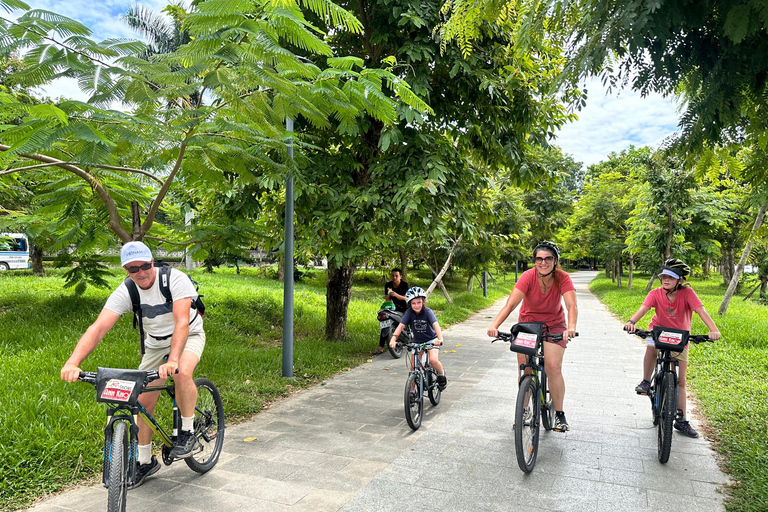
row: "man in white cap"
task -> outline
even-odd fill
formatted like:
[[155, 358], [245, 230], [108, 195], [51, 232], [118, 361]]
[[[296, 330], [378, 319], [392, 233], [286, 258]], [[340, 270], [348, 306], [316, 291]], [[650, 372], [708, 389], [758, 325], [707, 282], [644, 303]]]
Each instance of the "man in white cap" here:
[[[202, 355], [205, 343], [202, 317], [191, 305], [198, 295], [191, 280], [180, 270], [170, 269], [168, 284], [173, 302], [168, 303], [160, 288], [158, 274], [150, 249], [143, 242], [126, 242], [121, 251], [121, 264], [136, 287], [140, 298], [143, 327], [146, 331], [145, 349], [139, 370], [159, 370], [160, 378], [164, 381], [168, 375], [174, 374], [177, 403], [182, 416], [182, 427], [175, 446], [169, 455], [176, 458], [187, 458], [202, 448], [192, 432], [197, 394], [193, 373]], [[72, 354], [61, 369], [61, 379], [72, 383], [77, 380], [81, 371], [79, 365], [97, 346], [123, 313], [133, 313], [133, 308], [129, 290], [124, 281], [110, 296], [98, 317], [79, 340]], [[146, 478], [159, 470], [160, 464], [151, 453], [152, 430], [143, 420], [138, 422], [139, 430], [138, 465], [135, 479], [129, 488], [135, 488], [142, 484]], [[141, 394], [140, 400], [147, 410], [152, 414], [160, 392]], [[161, 383], [156, 380], [153, 385]]]

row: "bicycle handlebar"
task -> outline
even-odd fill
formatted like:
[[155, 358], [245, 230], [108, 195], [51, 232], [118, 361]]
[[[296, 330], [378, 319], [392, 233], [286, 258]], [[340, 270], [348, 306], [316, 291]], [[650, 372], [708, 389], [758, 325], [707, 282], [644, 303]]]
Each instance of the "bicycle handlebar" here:
[[[706, 342], [710, 342], [714, 343], [716, 341], [709, 339], [708, 335], [689, 335], [688, 341], [694, 344], [697, 344]], [[648, 337], [654, 338], [654, 332], [651, 330], [636, 329], [634, 332], [628, 332], [625, 327], [624, 329], [628, 334], [635, 335], [644, 339]]]
[[[498, 331], [498, 337], [492, 340], [491, 343], [497, 341], [510, 342], [516, 337], [511, 333], [504, 332]], [[545, 333], [547, 334], [542, 334], [542, 338], [554, 342], [563, 341], [563, 334], [555, 334]], [[580, 336], [577, 331], [574, 336], [575, 337]]]
[[[77, 380], [84, 382], [89, 383], [93, 385], [97, 385], [97, 372], [80, 372]], [[146, 378], [145, 376], [144, 387], [150, 382], [159, 378], [159, 370], [151, 370], [146, 372]], [[178, 368], [175, 372], [178, 373]]]
[[403, 344], [399, 343], [397, 344], [403, 346], [409, 350], [430, 350], [438, 347], [431, 342], [426, 343], [405, 343]]

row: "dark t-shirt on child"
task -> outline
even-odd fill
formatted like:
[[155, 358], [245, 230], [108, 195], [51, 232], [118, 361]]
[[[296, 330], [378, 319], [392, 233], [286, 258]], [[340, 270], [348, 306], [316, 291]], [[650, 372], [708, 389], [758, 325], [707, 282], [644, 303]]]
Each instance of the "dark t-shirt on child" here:
[[414, 343], [426, 343], [435, 340], [437, 337], [433, 324], [437, 322], [437, 318], [431, 309], [425, 306], [419, 314], [415, 314], [413, 310], [409, 308], [402, 317], [401, 324], [410, 325], [414, 336]]

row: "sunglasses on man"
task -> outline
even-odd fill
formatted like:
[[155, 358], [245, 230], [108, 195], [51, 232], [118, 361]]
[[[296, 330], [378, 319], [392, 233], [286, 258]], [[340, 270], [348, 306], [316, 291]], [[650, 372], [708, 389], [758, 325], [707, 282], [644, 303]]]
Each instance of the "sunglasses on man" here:
[[124, 267], [127, 271], [128, 273], [133, 274], [137, 273], [141, 270], [146, 271], [152, 268], [153, 265], [150, 261], [139, 266]]

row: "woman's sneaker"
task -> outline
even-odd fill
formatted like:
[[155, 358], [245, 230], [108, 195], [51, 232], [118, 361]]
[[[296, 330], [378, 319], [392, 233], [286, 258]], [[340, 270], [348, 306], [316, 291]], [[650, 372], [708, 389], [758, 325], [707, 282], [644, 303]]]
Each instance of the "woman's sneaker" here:
[[555, 418], [553, 428], [554, 431], [561, 432], [566, 432], [570, 430], [569, 425], [566, 420], [564, 412], [558, 410], [555, 414]]
[[133, 483], [129, 483], [128, 489], [134, 489], [142, 485], [147, 478], [157, 472], [160, 468], [160, 464], [154, 455], [153, 455], [150, 462], [146, 464], [138, 464], [136, 468], [136, 472]]
[[687, 420], [676, 419], [673, 425], [675, 429], [679, 431], [686, 436], [692, 438], [698, 438], [699, 436], [698, 432], [693, 428]]
[[650, 381], [647, 380], [643, 380], [635, 389], [636, 393], [640, 395], [649, 395], [650, 393], [650, 389], [651, 385]]

